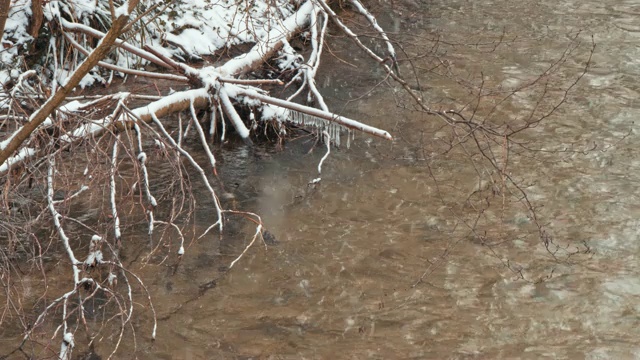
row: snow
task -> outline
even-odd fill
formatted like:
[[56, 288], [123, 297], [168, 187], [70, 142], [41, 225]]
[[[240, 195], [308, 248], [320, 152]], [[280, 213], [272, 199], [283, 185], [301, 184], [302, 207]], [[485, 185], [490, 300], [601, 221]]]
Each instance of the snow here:
[[53, 157], [49, 157], [48, 161], [49, 163], [47, 175], [47, 201], [49, 210], [51, 214], [60, 239], [67, 253], [72, 266], [74, 283], [77, 286], [80, 282], [80, 271], [77, 265], [80, 263], [75, 256], [73, 249], [71, 248], [69, 238], [63, 228], [60, 220], [62, 217], [55, 208], [53, 199], [54, 195], [54, 186], [55, 160]]
[[98, 2], [94, 1], [75, 1], [73, 5], [73, 11], [77, 18], [84, 19], [90, 16], [98, 11]]
[[72, 348], [74, 345], [74, 335], [71, 333], [66, 333], [63, 337], [63, 341], [70, 345]]
[[114, 14], [116, 18], [119, 18], [121, 16], [125, 16], [129, 17], [130, 15], [128, 10], [129, 2], [130, 1], [126, 1], [120, 7], [116, 8]]
[[25, 159], [34, 156], [36, 152], [36, 150], [32, 148], [21, 148], [17, 154], [7, 159], [0, 167], [0, 174], [1, 174], [9, 170], [12, 165], [21, 162]]
[[120, 133], [116, 137], [116, 141], [113, 146], [111, 168], [115, 170], [111, 172], [110, 181], [110, 196], [112, 212], [112, 216], [114, 221], [114, 235], [116, 240], [121, 240], [120, 220], [118, 214], [117, 208], [116, 193], [116, 188], [115, 175], [118, 164], [117, 160], [118, 158], [119, 149]]
[[46, 6], [44, 6], [43, 12], [45, 20], [49, 21], [60, 18], [60, 14], [59, 3], [58, 1], [51, 1], [47, 3], [46, 2]]
[[138, 154], [138, 160], [141, 164], [145, 164], [147, 159], [147, 156], [145, 152], [142, 152]]
[[270, 105], [266, 105], [261, 108], [262, 114], [262, 120], [266, 121], [275, 119], [281, 121], [287, 117], [289, 113], [289, 110], [279, 107]]
[[103, 259], [103, 255], [101, 251], [97, 250], [98, 251], [91, 252], [88, 256], [85, 262], [86, 265], [91, 266], [102, 263]]
[[61, 346], [61, 347], [58, 359], [63, 360], [71, 359], [71, 356], [72, 350], [75, 346], [74, 340], [74, 336], [72, 333], [68, 332], [63, 335], [63, 340]]
[[97, 84], [97, 83], [102, 84], [106, 84], [106, 80], [102, 77], [96, 73], [92, 72], [87, 73], [82, 79], [79, 84], [80, 88], [84, 89], [84, 88]]
[[117, 276], [113, 273], [109, 273], [107, 280], [110, 286], [113, 286], [115, 281], [117, 280]]
[[[214, 2], [203, 0], [173, 2], [163, 13], [151, 13], [146, 16], [146, 20], [154, 20], [147, 23], [144, 38], [132, 38], [128, 40], [133, 46], [141, 48], [144, 42], [157, 48], [166, 56], [194, 56], [209, 55], [223, 48], [244, 43], [250, 43], [269, 36], [272, 29], [279, 28], [282, 20], [294, 12], [295, 6], [288, 0], [239, 2], [235, 0], [223, 0]], [[108, 1], [104, 0], [90, 1], [70, 0], [64, 2], [50, 1], [43, 7], [45, 19], [49, 21], [56, 19], [68, 30], [80, 30], [87, 33], [104, 34], [108, 28], [111, 18]], [[18, 0], [13, 2], [6, 24], [2, 42], [5, 48], [0, 54], [0, 80], [3, 84], [19, 75], [22, 71], [13, 74], [14, 69], [22, 70], [23, 62], [20, 53], [33, 40], [27, 31], [29, 23], [31, 0]], [[133, 68], [147, 62], [127, 52], [112, 52], [110, 62], [125, 68]], [[85, 77], [79, 86], [83, 87], [105, 82], [103, 76], [96, 71]], [[67, 63], [61, 70], [58, 80], [62, 83], [68, 77], [70, 69]], [[130, 15], [127, 10], [128, 2], [115, 9], [115, 16]], [[53, 62], [49, 62], [49, 72], [54, 74]], [[75, 23], [68, 22], [65, 18], [77, 19]]]
[[[187, 2], [176, 2], [158, 17], [157, 23], [162, 24], [162, 28], [155, 29], [156, 35], [169, 41], [186, 45], [193, 55], [206, 55], [224, 47], [255, 41], [265, 36], [274, 28], [279, 27], [281, 19], [293, 13], [294, 7], [289, 0], [259, 1], [251, 1], [221, 0], [213, 3], [203, 0], [196, 0]], [[168, 46], [174, 54], [180, 54], [181, 50], [177, 47]]]
[[19, 60], [19, 51], [26, 48], [27, 44], [33, 39], [27, 32], [28, 21], [31, 14], [31, 0], [24, 0], [22, 1], [14, 1], [9, 11], [9, 15], [6, 21], [1, 43], [3, 49], [0, 52], [0, 79], [0, 85], [3, 85], [19, 74], [12, 73], [12, 68], [18, 65]]
[[229, 97], [227, 93], [225, 88], [220, 89], [219, 94], [220, 100], [225, 111], [229, 117], [237, 132], [239, 136], [246, 140], [249, 136], [251, 131], [247, 128], [242, 120], [234, 109]]
[[278, 62], [278, 67], [282, 70], [294, 70], [299, 68], [304, 59], [301, 55], [296, 53], [296, 52], [287, 41], [284, 44], [280, 52], [280, 56], [277, 58]]
[[326, 146], [327, 151], [320, 161], [317, 168], [318, 169], [318, 173], [321, 174], [322, 172], [322, 166], [324, 162], [328, 157], [330, 154], [331, 149], [330, 144], [330, 139], [331, 139], [329, 134], [327, 131], [323, 131], [324, 139]]
[[360, 13], [364, 15], [374, 28], [380, 35], [380, 36], [385, 42], [387, 46], [387, 51], [390, 57], [395, 61], [396, 57], [396, 53], [394, 48], [383, 29], [378, 25], [377, 21], [373, 15], [361, 4], [359, 0], [349, 0], [356, 8]]
[[207, 89], [201, 88], [202, 89], [189, 90], [181, 92], [177, 92], [149, 104], [145, 107], [136, 109], [133, 111], [134, 115], [141, 117], [151, 113], [156, 113], [165, 107], [169, 106], [173, 103], [185, 101], [190, 101], [195, 98], [200, 97], [208, 97], [209, 95]]
[[72, 112], [76, 111], [81, 108], [83, 104], [79, 101], [77, 100], [73, 100], [68, 103], [61, 106], [60, 105], [60, 110], [67, 112]]

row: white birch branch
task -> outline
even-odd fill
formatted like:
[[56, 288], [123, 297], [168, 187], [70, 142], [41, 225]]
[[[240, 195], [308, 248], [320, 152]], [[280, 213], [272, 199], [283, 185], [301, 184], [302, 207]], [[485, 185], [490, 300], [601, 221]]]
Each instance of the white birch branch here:
[[215, 174], [216, 165], [216, 161], [214, 156], [206, 140], [206, 137], [197, 117], [195, 109], [192, 102], [190, 107], [190, 111], [192, 116], [192, 120], [201, 141], [201, 143], [204, 148], [212, 168], [212, 169]]
[[386, 68], [387, 72], [391, 72], [391, 69], [385, 64], [383, 59], [370, 49], [362, 43], [357, 35], [341, 21], [335, 12], [322, 0], [312, 0], [317, 3], [329, 14], [331, 18], [342, 31], [355, 42], [358, 47], [359, 47], [372, 58], [381, 64]]
[[80, 281], [79, 276], [80, 272], [79, 268], [82, 264], [75, 256], [70, 244], [69, 239], [64, 230], [60, 221], [62, 217], [55, 208], [53, 197], [54, 195], [53, 180], [55, 169], [55, 160], [52, 155], [49, 159], [49, 163], [47, 179], [47, 198], [49, 210], [53, 218], [54, 224], [71, 263], [73, 271], [74, 286], [78, 285]]
[[149, 178], [148, 172], [146, 164], [147, 156], [143, 149], [142, 142], [142, 138], [141, 129], [137, 123], [134, 123], [134, 128], [136, 135], [137, 142], [139, 154], [138, 152], [137, 159], [140, 164], [143, 176], [143, 186], [146, 197], [148, 202], [151, 207], [146, 210], [149, 216], [149, 223], [148, 234], [152, 236], [154, 225], [153, 227], [154, 215], [154, 210], [157, 205], [157, 201], [152, 194], [150, 189]]
[[116, 177], [118, 163], [117, 163], [119, 143], [120, 141], [120, 135], [117, 135], [113, 146], [111, 163], [110, 180], [110, 200], [111, 204], [112, 216], [114, 220], [114, 235], [116, 242], [116, 244], [120, 244], [121, 236], [120, 224], [120, 220], [118, 215], [116, 199], [116, 192], [115, 175]]
[[259, 224], [256, 229], [256, 232], [253, 237], [249, 244], [248, 244], [240, 255], [230, 263], [229, 268], [229, 269], [233, 268], [233, 267], [244, 255], [255, 242], [258, 236], [261, 232], [262, 226], [262, 224]]
[[328, 157], [331, 151], [330, 148], [330, 136], [328, 132], [324, 131], [323, 130], [323, 134], [325, 138], [325, 140], [327, 151], [320, 161], [318, 165], [318, 171], [319, 175], [321, 174], [322, 170], [322, 166], [324, 162]]
[[385, 31], [379, 26], [375, 17], [361, 4], [359, 0], [350, 0], [350, 1], [362, 15], [366, 16], [365, 17], [376, 31], [377, 31], [384, 41], [387, 47], [387, 51], [394, 62], [396, 61], [396, 54], [395, 50], [388, 37]]
[[245, 141], [249, 140], [250, 131], [245, 125], [241, 118], [237, 113], [230, 100], [224, 87], [221, 87], [218, 93], [221, 105], [237, 132], [240, 137]]
[[216, 211], [218, 218], [217, 222], [212, 226], [218, 225], [221, 233], [223, 229], [223, 224], [222, 211], [220, 205], [219, 200], [206, 175], [204, 171], [200, 166], [193, 158], [190, 154], [177, 144], [173, 138], [171, 137], [155, 114], [151, 113], [152, 120], [157, 125], [164, 136], [176, 150], [186, 157], [191, 164], [197, 171], [200, 175], [205, 185], [210, 193], [215, 205]]

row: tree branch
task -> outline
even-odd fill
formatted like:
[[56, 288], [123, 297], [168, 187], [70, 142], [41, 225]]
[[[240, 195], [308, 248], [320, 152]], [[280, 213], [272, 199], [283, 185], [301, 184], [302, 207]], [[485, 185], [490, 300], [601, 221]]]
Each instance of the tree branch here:
[[50, 116], [80, 82], [84, 76], [106, 56], [110, 52], [113, 45], [125, 26], [129, 23], [129, 14], [137, 4], [139, 0], [130, 0], [127, 4], [127, 12], [119, 15], [113, 23], [111, 28], [93, 51], [77, 69], [73, 73], [66, 83], [39, 109], [30, 117], [29, 121], [14, 134], [6, 146], [0, 150], [0, 164], [1, 166], [37, 128], [41, 124]]

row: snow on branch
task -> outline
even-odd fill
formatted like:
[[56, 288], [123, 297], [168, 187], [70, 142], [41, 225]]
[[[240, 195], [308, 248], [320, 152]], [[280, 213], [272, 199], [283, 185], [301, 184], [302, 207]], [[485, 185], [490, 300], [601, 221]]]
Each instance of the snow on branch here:
[[148, 202], [150, 206], [146, 209], [149, 216], [149, 229], [148, 231], [149, 235], [152, 235], [154, 227], [154, 210], [158, 204], [156, 198], [152, 195], [149, 184], [149, 176], [146, 164], [147, 160], [147, 155], [143, 148], [142, 141], [142, 135], [140, 126], [136, 123], [134, 123], [134, 128], [137, 142], [138, 150], [137, 160], [138, 160], [142, 171], [143, 177], [143, 186], [146, 197]]
[[361, 14], [365, 16], [365, 17], [376, 31], [377, 31], [380, 36], [384, 41], [387, 47], [388, 54], [394, 63], [395, 65], [396, 59], [396, 53], [394, 48], [385, 31], [379, 26], [375, 17], [361, 4], [359, 0], [349, 0]]
[[211, 150], [205, 136], [204, 131], [196, 114], [195, 108], [193, 105], [193, 101], [190, 104], [190, 111], [192, 118], [192, 122], [199, 136], [202, 145], [209, 160], [211, 166], [214, 173], [216, 172], [216, 161], [214, 156]]
[[250, 141], [249, 136], [250, 132], [239, 115], [236, 111], [231, 102], [224, 87], [221, 87], [218, 94], [219, 96], [221, 105], [227, 115], [231, 121], [238, 134], [242, 139], [246, 141]]
[[8, 158], [5, 162], [0, 165], [0, 174], [7, 172], [14, 165], [19, 164], [32, 157], [36, 155], [36, 150], [37, 149], [33, 148], [26, 147], [21, 149], [14, 155]]
[[[295, 112], [304, 113], [323, 120], [334, 123], [372, 135], [388, 140], [394, 139], [389, 133], [385, 131], [348, 118], [307, 106], [268, 96], [251, 89], [247, 89], [236, 86], [232, 88], [235, 94], [249, 97], [265, 103], [288, 109], [291, 121], [295, 122]], [[229, 88], [234, 85], [228, 85], [225, 87]]]
[[114, 222], [114, 236], [117, 244], [119, 245], [121, 240], [120, 219], [118, 215], [117, 207], [116, 194], [116, 187], [115, 178], [117, 171], [118, 161], [118, 152], [120, 139], [120, 135], [117, 135], [113, 146], [111, 162], [110, 177], [110, 198], [112, 215]]
[[103, 241], [102, 236], [94, 235], [90, 241], [89, 249], [89, 253], [84, 263], [88, 266], [93, 267], [91, 266], [96, 266], [103, 262], [103, 254], [101, 250], [101, 245]]
[[[312, 0], [317, 3], [328, 13], [330, 17], [339, 28], [349, 37], [355, 42], [360, 49], [361, 49], [372, 58], [378, 62], [385, 65], [383, 59], [361, 42], [357, 34], [355, 33], [341, 21], [337, 14], [322, 0]], [[391, 72], [391, 70], [388, 66], [386, 71]]]
[[49, 159], [48, 173], [47, 178], [47, 198], [49, 210], [53, 218], [54, 224], [64, 248], [66, 251], [72, 266], [74, 285], [75, 287], [80, 281], [80, 271], [79, 267], [82, 263], [76, 257], [71, 247], [69, 239], [61, 224], [62, 215], [56, 210], [53, 199], [54, 195], [54, 184], [55, 160], [52, 156]]
[[283, 45], [283, 42], [302, 29], [309, 23], [311, 15], [314, 10], [314, 6], [313, 2], [309, 0], [304, 3], [294, 14], [287, 18], [280, 24], [263, 37], [250, 51], [227, 62], [224, 65], [217, 69], [222, 76], [237, 76], [246, 72], [251, 69], [255, 68], [257, 64], [261, 64]]

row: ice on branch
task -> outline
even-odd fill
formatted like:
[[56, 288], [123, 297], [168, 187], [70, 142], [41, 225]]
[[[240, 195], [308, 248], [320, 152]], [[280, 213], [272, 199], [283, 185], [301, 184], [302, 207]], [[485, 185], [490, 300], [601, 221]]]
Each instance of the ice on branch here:
[[320, 133], [326, 132], [328, 135], [323, 138], [327, 138], [337, 146], [341, 146], [341, 133], [348, 130], [343, 126], [315, 116], [293, 110], [289, 110], [285, 119], [287, 121], [300, 126], [317, 128]]

